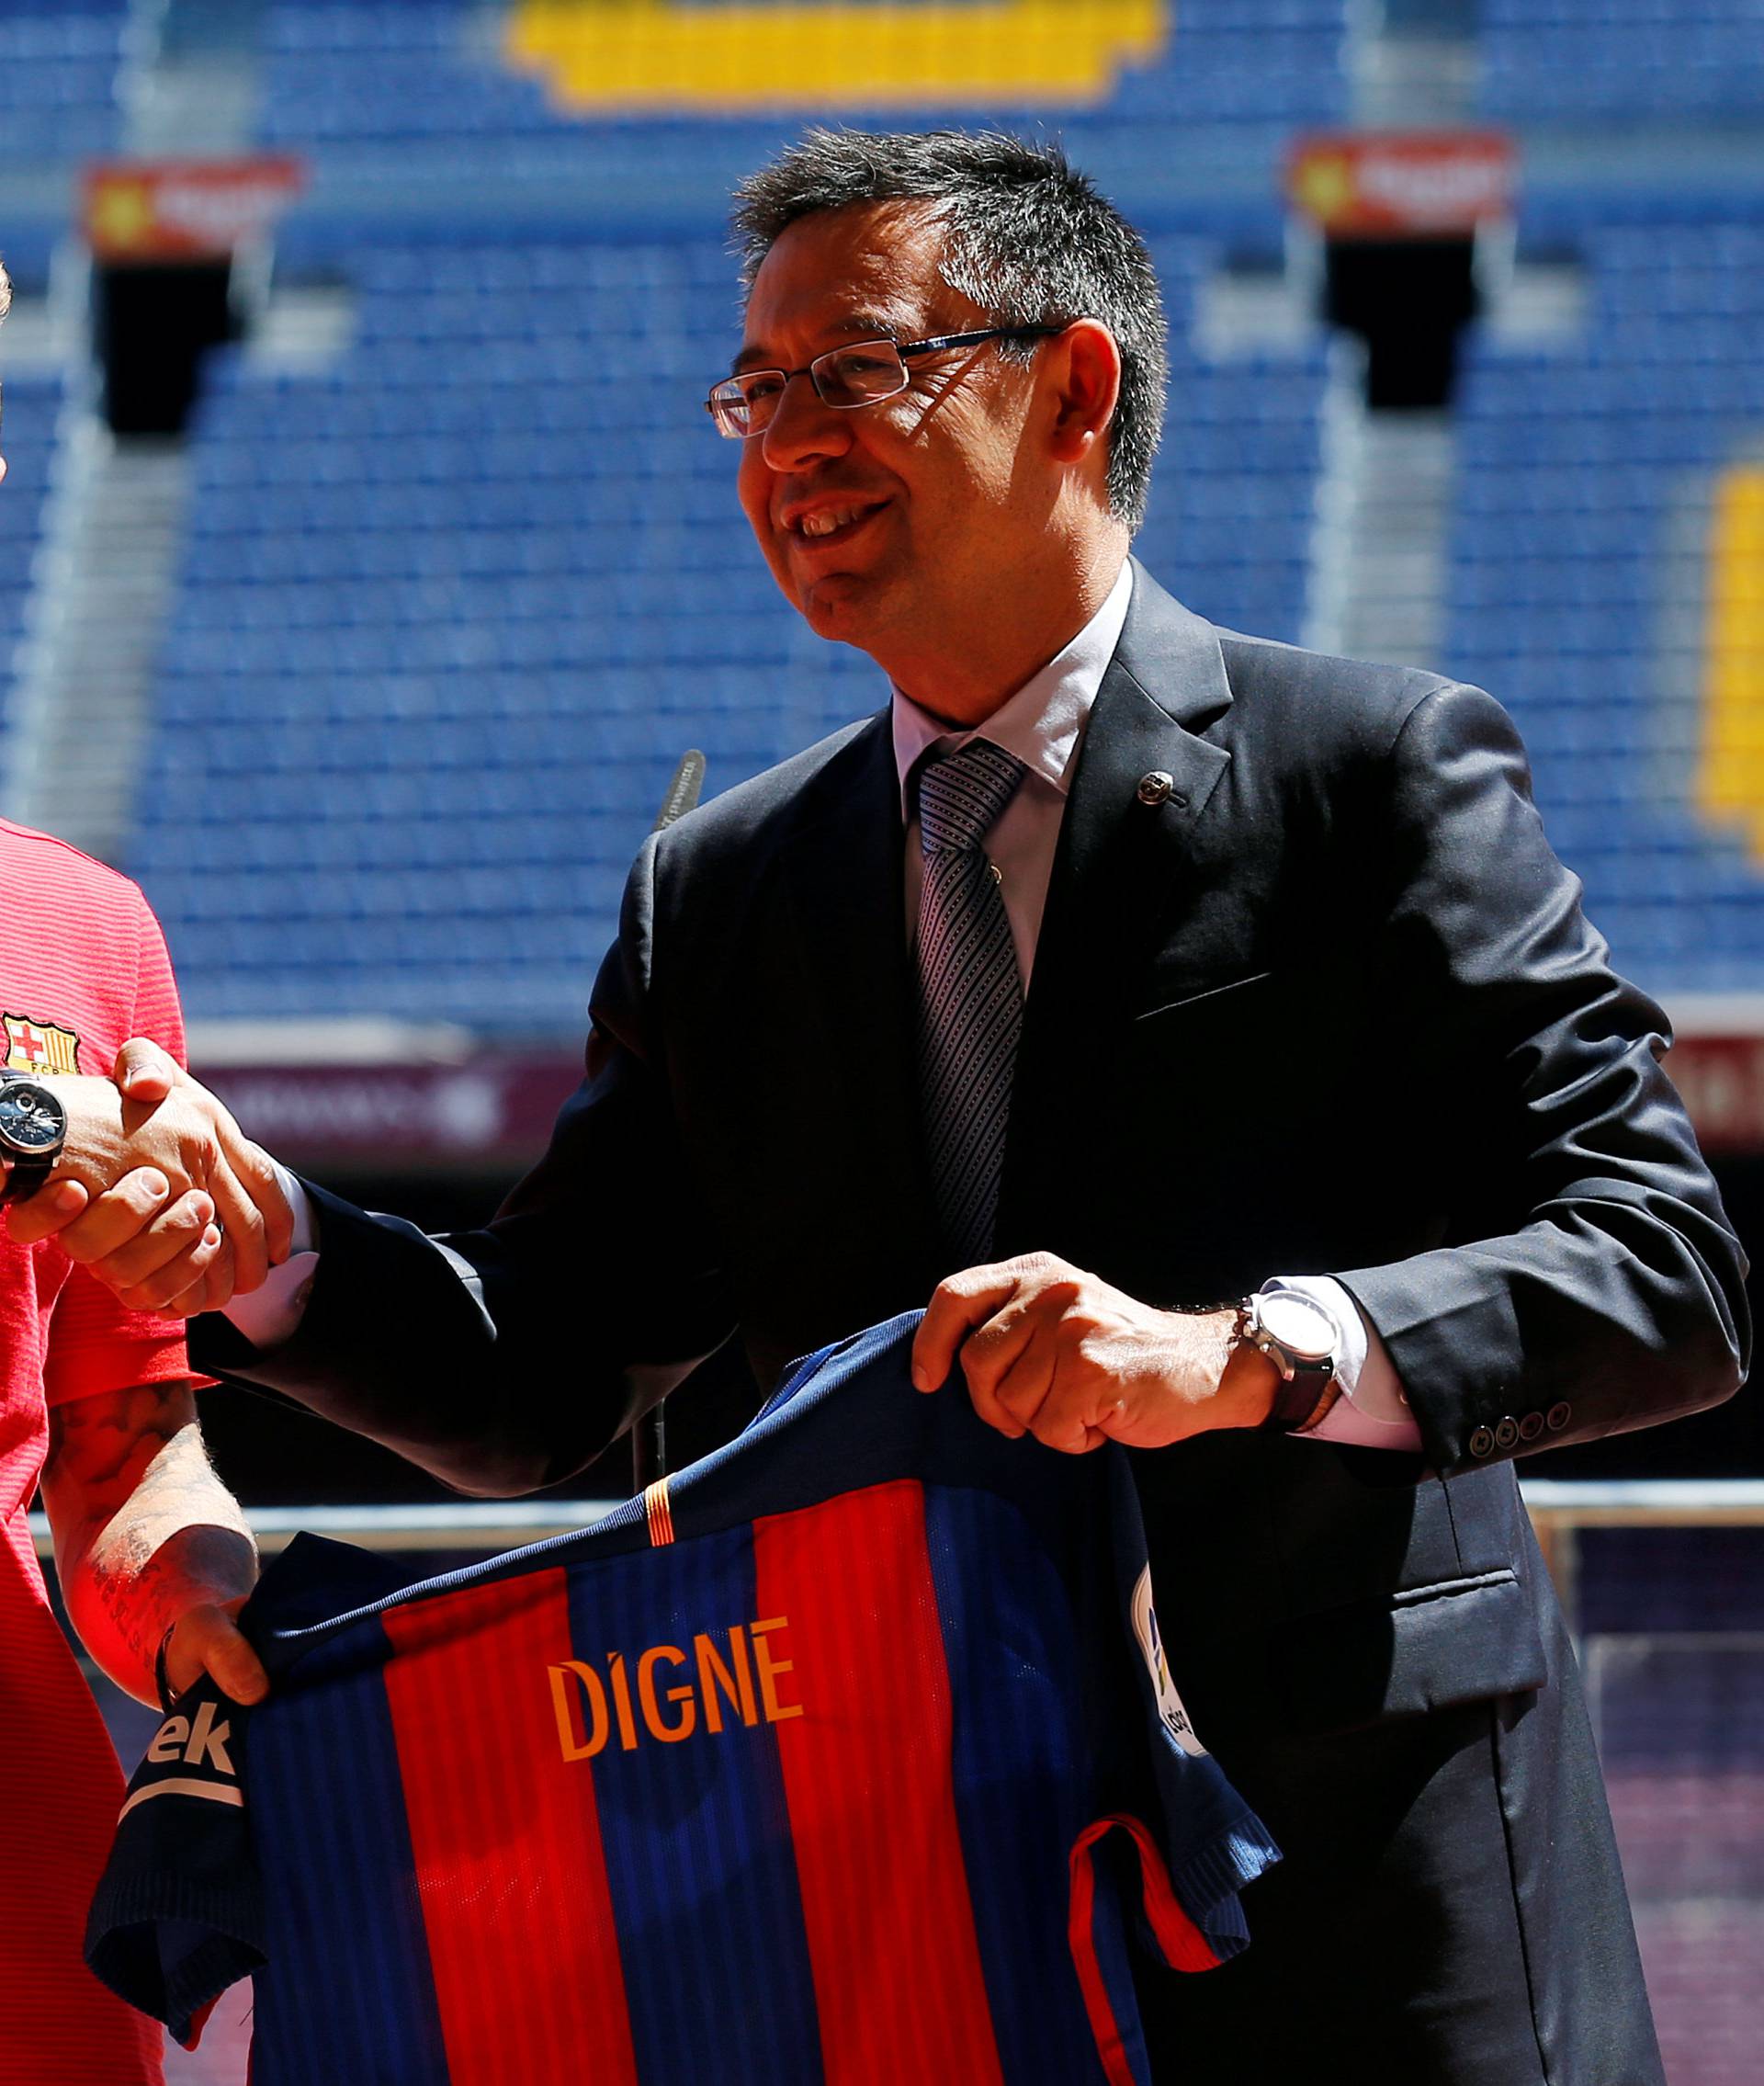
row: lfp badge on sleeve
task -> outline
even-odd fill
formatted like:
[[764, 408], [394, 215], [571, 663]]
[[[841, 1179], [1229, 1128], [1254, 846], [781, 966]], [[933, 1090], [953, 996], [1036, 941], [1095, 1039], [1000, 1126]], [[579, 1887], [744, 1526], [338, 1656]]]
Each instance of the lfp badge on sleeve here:
[[1130, 1613], [1133, 1630], [1151, 1678], [1159, 1718], [1178, 1745], [1190, 1755], [1202, 1756], [1207, 1752], [1196, 1734], [1170, 1675], [1153, 1601], [1149, 1565], [1140, 1572], [1132, 1591]]

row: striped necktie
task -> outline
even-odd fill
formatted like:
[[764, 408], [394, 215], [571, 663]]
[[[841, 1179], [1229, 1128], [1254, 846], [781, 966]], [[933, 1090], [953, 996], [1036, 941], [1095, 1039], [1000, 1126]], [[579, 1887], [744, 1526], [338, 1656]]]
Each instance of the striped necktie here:
[[964, 1267], [989, 1258], [1023, 995], [1011, 930], [999, 883], [981, 845], [1025, 772], [1021, 762], [985, 741], [975, 739], [955, 754], [926, 765], [920, 772], [918, 800], [924, 863], [915, 943], [920, 990], [918, 1059], [922, 1105], [935, 1199], [947, 1243]]

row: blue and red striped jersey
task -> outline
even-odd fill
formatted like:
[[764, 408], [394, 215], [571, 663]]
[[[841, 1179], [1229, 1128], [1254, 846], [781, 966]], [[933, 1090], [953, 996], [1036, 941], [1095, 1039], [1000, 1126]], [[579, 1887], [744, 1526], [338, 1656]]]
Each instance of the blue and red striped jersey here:
[[986, 1428], [958, 1382], [923, 1397], [907, 1377], [914, 1315], [810, 1358], [741, 1439], [584, 1530], [445, 1576], [401, 1585], [387, 1559], [305, 1536], [271, 1565], [245, 1614], [274, 1684], [254, 1710], [193, 1688], [162, 1726], [132, 1782], [89, 1928], [89, 1960], [113, 1988], [187, 2037], [204, 2005], [240, 1975], [254, 1975], [253, 2086], [334, 2080], [401, 2086], [515, 2086], [573, 2078], [605, 2086], [897, 2086], [905, 2080], [1148, 2086], [1128, 1950], [1136, 1930], [1176, 1969], [1209, 1968], [1247, 1939], [1237, 1890], [1277, 1857], [1267, 1834], [1193, 1736], [1170, 1680], [1151, 1599], [1136, 1497], [1118, 1448], [1072, 1459]]

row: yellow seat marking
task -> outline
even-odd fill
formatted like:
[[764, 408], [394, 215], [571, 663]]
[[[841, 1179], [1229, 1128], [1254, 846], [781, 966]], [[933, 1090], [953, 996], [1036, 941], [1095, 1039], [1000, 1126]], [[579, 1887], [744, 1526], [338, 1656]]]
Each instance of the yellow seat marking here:
[[961, 100], [1100, 102], [1113, 91], [1123, 67], [1150, 63], [1166, 44], [1173, 0], [927, 0], [927, 4], [878, 7], [811, 0], [710, 6], [685, 0], [520, 0], [510, 15], [506, 50], [515, 67], [541, 74], [560, 108], [574, 113], [852, 107]]
[[1702, 813], [1715, 823], [1742, 828], [1752, 856], [1764, 862], [1764, 464], [1750, 464], [1729, 470], [1716, 489], [1709, 541], [1707, 623], [1698, 798]]

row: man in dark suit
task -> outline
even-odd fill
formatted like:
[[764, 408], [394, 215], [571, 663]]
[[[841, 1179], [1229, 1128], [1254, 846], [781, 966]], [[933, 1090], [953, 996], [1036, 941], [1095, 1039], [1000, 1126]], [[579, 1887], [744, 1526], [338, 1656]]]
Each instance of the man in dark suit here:
[[[731, 1331], [763, 1387], [790, 1356], [929, 1297], [918, 1379], [930, 1391], [953, 1365], [991, 1423], [1076, 1453], [1111, 1435], [1135, 1447], [1177, 1684], [1201, 1732], [1287, 1850], [1249, 1904], [1256, 1945], [1215, 1977], [1147, 1990], [1160, 2076], [1198, 2083], [1320, 2076], [1460, 2086], [1640, 2086], [1661, 2073], [1572, 1651], [1516, 1491], [1512, 1457], [1707, 1406], [1736, 1388], [1747, 1343], [1741, 1255], [1659, 1062], [1661, 1013], [1613, 973], [1541, 830], [1514, 731], [1487, 696], [1423, 673], [1330, 660], [1214, 629], [1129, 561], [1163, 404], [1162, 316], [1141, 243], [1057, 154], [996, 139], [817, 134], [746, 186], [737, 215], [752, 261], [743, 344], [711, 410], [740, 448], [741, 501], [781, 588], [820, 633], [865, 649], [894, 684], [891, 708], [720, 798], [645, 845], [594, 996], [585, 1077], [544, 1158], [486, 1230], [440, 1241], [311, 1189], [317, 1274], [246, 1339], [210, 1320], [198, 1358], [297, 1397], [474, 1491], [517, 1491], [571, 1475]], [[79, 1252], [102, 1261], [119, 1237], [101, 1202], [79, 1220]]]

